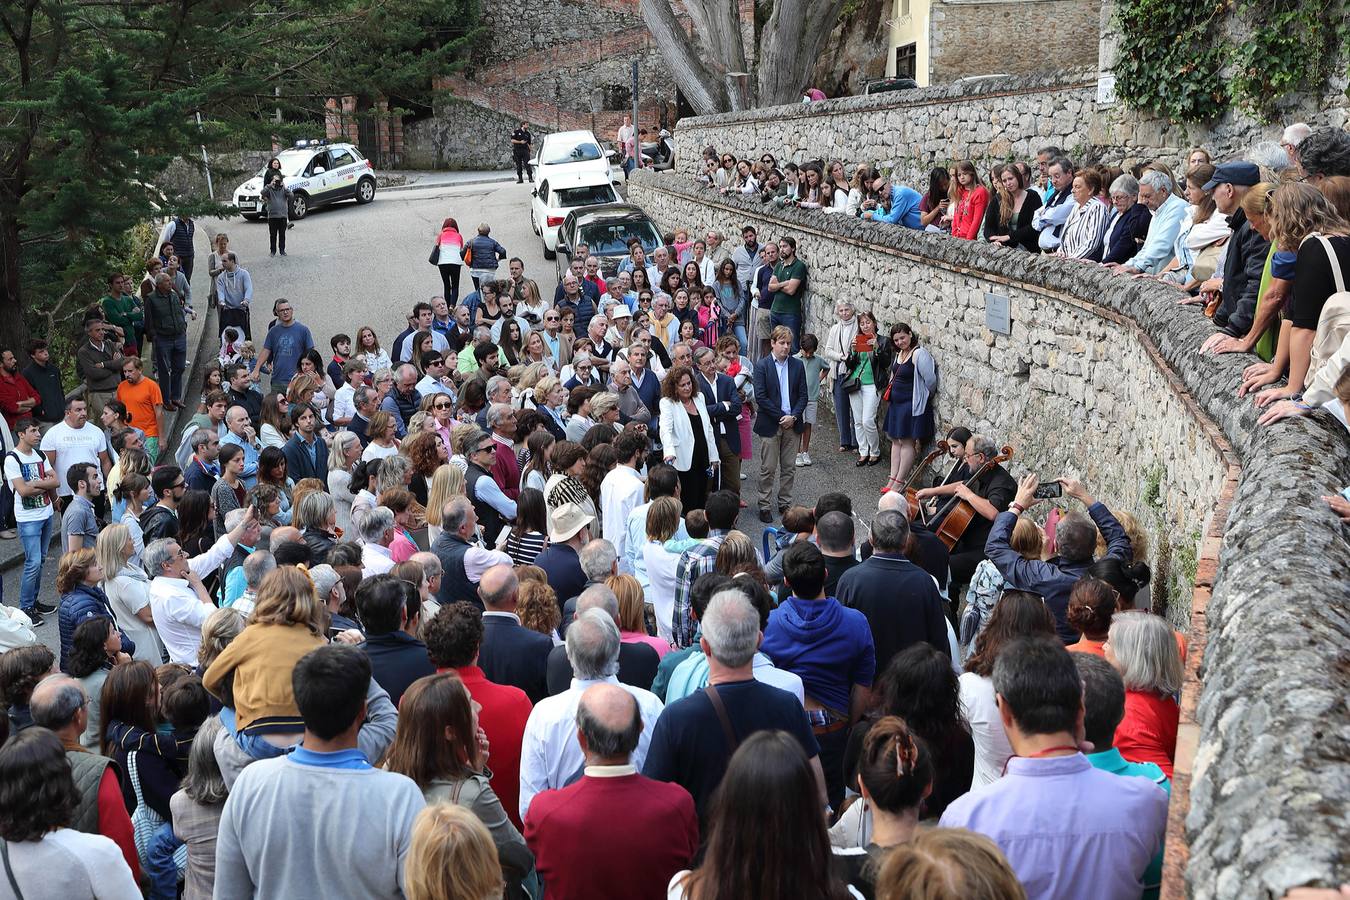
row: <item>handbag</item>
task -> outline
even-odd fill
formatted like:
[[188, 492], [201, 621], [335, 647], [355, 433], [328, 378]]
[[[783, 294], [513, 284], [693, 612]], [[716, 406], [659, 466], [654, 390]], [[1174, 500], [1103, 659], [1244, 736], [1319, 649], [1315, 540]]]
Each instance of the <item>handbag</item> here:
[[[148, 855], [152, 840], [161, 827], [167, 824], [161, 815], [146, 803], [139, 778], [137, 759], [139, 751], [132, 751], [126, 756], [127, 774], [133, 788], [137, 805], [130, 817], [133, 828], [133, 839], [142, 868], [146, 867]], [[174, 863], [180, 874], [185, 872], [187, 861], [187, 844], [181, 844], [173, 854]]]
[[440, 247], [439, 242], [433, 245], [428, 261], [430, 265], [436, 266], [439, 265], [439, 255]]
[[[841, 384], [841, 388], [845, 394], [851, 394], [860, 390], [862, 383], [859, 375], [855, 374], [850, 374], [845, 376]], [[856, 352], [851, 352], [848, 357], [845, 363], [845, 372], [854, 372], [858, 364]]]

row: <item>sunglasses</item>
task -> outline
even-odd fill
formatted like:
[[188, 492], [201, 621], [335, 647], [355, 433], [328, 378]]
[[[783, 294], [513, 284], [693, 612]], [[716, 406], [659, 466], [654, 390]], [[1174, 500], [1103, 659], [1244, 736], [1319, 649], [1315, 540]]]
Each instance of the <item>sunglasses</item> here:
[[447, 410], [452, 408], [452, 405], [448, 403], [437, 403], [433, 405], [433, 409], [438, 410]]

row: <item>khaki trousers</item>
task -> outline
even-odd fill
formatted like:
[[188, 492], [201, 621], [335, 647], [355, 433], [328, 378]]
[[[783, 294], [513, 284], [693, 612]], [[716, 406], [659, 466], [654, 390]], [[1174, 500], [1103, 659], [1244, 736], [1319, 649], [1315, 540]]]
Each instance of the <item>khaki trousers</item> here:
[[721, 467], [721, 489], [733, 491], [739, 497], [741, 493], [740, 483], [741, 461], [739, 453], [732, 452], [724, 439], [718, 438], [717, 446]]
[[795, 477], [795, 458], [800, 449], [801, 436], [790, 429], [780, 429], [775, 436], [767, 438], [758, 436], [760, 469], [759, 482], [759, 510], [773, 512], [774, 506], [771, 502], [775, 473], [779, 481], [776, 507], [780, 512], [790, 505]]

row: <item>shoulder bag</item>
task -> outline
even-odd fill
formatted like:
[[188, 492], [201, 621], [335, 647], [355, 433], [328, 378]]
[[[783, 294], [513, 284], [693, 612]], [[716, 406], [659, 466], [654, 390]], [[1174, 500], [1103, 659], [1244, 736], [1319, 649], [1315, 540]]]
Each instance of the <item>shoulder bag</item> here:
[[1331, 294], [1323, 305], [1310, 354], [1310, 363], [1303, 387], [1311, 386], [1320, 369], [1337, 353], [1350, 329], [1350, 295], [1335, 249], [1327, 238], [1320, 234], [1311, 235], [1320, 242], [1328, 256], [1334, 280], [1335, 292]]

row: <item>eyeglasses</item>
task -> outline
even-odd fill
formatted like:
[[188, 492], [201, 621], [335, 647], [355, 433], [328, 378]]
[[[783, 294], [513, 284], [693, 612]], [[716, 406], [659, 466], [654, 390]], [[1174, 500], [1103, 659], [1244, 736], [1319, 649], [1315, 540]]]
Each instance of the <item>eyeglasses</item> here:
[[433, 403], [433, 409], [440, 410], [447, 410], [452, 408], [452, 404], [448, 403]]

